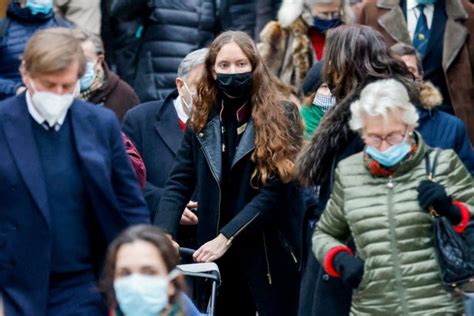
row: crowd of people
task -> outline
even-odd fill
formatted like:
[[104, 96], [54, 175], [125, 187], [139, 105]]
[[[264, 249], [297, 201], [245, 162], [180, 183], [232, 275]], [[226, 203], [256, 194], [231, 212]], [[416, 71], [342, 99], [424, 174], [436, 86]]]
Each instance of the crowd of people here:
[[[465, 0], [268, 0], [222, 1], [104, 0], [10, 0], [5, 18], [0, 23], [0, 315], [105, 316], [202, 315], [203, 284], [192, 283], [199, 295], [192, 295], [179, 266], [179, 247], [193, 248], [194, 263], [217, 263], [221, 276], [215, 315], [302, 315], [474, 315], [474, 293], [444, 286], [433, 228], [433, 213], [447, 219], [457, 233], [469, 241], [474, 203], [474, 49], [470, 37], [474, 35], [474, 5]], [[429, 176], [426, 161], [436, 164], [436, 177]]]

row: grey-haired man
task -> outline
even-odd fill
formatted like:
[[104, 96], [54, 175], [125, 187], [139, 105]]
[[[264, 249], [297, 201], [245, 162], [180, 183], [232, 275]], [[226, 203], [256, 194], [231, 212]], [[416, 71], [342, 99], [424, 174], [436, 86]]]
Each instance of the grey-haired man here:
[[[175, 159], [176, 152], [179, 147], [192, 106], [193, 97], [196, 93], [196, 87], [202, 73], [205, 59], [208, 49], [204, 48], [192, 52], [185, 56], [179, 66], [176, 81], [177, 89], [172, 92], [163, 100], [144, 103], [128, 111], [124, 119], [122, 128], [132, 141], [142, 156], [147, 170], [147, 182], [145, 188], [145, 198], [149, 207], [151, 217], [153, 217], [158, 206], [162, 191]], [[197, 209], [197, 202], [190, 201], [183, 213], [181, 225], [196, 225], [199, 217], [191, 210]]]

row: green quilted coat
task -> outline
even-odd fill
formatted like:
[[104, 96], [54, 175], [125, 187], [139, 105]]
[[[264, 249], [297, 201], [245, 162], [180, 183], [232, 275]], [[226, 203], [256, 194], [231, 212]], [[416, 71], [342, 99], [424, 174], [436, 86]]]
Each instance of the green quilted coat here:
[[[440, 269], [436, 259], [431, 216], [418, 205], [416, 187], [426, 176], [424, 157], [427, 147], [417, 133], [419, 141], [418, 149], [413, 158], [402, 163], [394, 175], [388, 178], [372, 176], [366, 165], [363, 153], [356, 154], [340, 162], [336, 170], [336, 179], [331, 197], [313, 235], [313, 250], [318, 260], [322, 263], [328, 251], [334, 247], [342, 245], [341, 241], [347, 240], [351, 235], [355, 242], [357, 256], [364, 261], [364, 276], [358, 288], [353, 291], [351, 315], [461, 315], [463, 310], [462, 299], [447, 292], [441, 284]], [[452, 150], [442, 150], [438, 160], [436, 181], [445, 186], [447, 192], [453, 199], [465, 203], [470, 212], [474, 212], [474, 180]], [[431, 162], [435, 153], [431, 153]]]

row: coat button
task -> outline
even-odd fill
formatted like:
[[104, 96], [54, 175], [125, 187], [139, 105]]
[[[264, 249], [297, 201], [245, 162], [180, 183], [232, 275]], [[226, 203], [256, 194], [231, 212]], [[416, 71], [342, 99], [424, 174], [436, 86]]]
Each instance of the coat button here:
[[197, 135], [202, 138], [204, 135], [202, 132]]
[[329, 275], [325, 273], [324, 275], [323, 273], [323, 277], [322, 277], [324, 281], [329, 281]]

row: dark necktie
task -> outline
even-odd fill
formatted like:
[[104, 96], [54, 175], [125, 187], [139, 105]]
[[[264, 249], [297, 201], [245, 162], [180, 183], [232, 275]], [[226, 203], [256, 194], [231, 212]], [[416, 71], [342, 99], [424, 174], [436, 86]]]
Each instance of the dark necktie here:
[[421, 56], [425, 55], [427, 50], [429, 37], [430, 35], [430, 31], [428, 27], [427, 19], [424, 13], [425, 4], [418, 4], [417, 7], [420, 13], [418, 19], [415, 31], [413, 40], [413, 44], [414, 48], [418, 51]]

